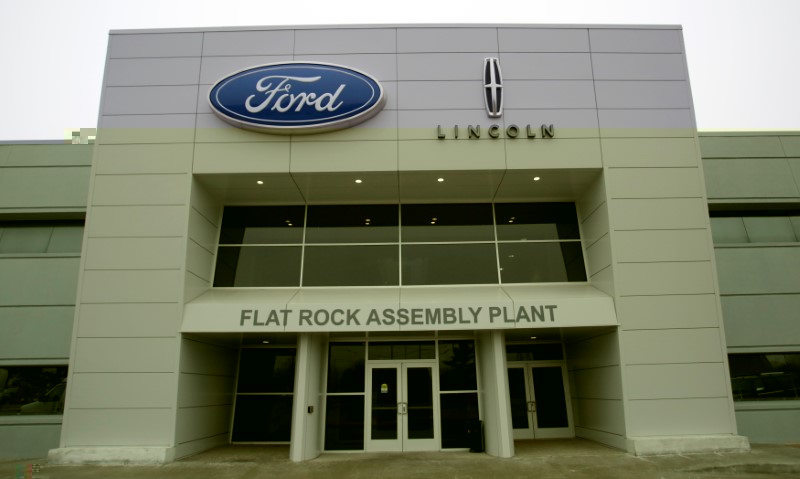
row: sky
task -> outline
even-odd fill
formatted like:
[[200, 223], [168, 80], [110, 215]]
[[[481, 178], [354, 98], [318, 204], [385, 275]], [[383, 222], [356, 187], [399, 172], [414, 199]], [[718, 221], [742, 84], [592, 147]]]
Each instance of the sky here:
[[401, 24], [651, 24], [682, 25], [698, 128], [703, 131], [734, 130], [800, 130], [800, 0], [392, 0], [254, 0], [71, 0], [0, 0], [0, 90], [3, 96], [0, 118], [0, 141], [64, 139], [68, 130], [96, 127], [108, 31], [122, 29], [281, 25]]

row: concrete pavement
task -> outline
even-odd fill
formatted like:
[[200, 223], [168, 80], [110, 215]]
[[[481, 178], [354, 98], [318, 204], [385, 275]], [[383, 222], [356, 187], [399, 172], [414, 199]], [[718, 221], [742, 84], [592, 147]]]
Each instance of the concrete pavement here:
[[327, 453], [311, 461], [296, 464], [288, 460], [288, 446], [230, 446], [214, 449], [170, 464], [155, 466], [107, 465], [60, 466], [47, 464], [45, 460], [0, 462], [0, 479], [21, 479], [30, 477], [30, 464], [39, 464], [38, 472], [33, 472], [33, 479], [115, 479], [144, 478], [180, 479], [339, 478], [419, 479], [424, 478], [456, 478], [460, 479], [529, 478], [620, 479], [631, 478], [684, 479], [743, 478], [800, 478], [800, 446], [754, 445], [751, 453], [726, 453], [638, 457], [582, 439], [516, 442], [517, 455], [509, 459], [499, 459], [484, 454], [464, 452], [339, 454]]

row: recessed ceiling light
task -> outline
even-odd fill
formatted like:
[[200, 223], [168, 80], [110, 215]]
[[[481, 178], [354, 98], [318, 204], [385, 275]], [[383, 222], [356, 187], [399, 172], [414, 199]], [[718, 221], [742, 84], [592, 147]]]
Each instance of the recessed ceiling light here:
[[362, 183], [362, 180], [361, 179], [357, 179], [356, 178], [355, 183], [360, 184]]
[[270, 342], [267, 340], [263, 340], [262, 342], [263, 344], [267, 344]]
[[261, 180], [257, 180], [257, 182], [256, 183], [260, 185], [262, 185], [265, 183]]
[[536, 336], [532, 336], [531, 335], [530, 339], [534, 340], [538, 338]]
[[444, 180], [444, 178], [441, 178], [441, 177], [436, 180], [439, 182], [443, 182]]
[[538, 181], [541, 179], [539, 178], [541, 177], [537, 176], [533, 178], [533, 181]]

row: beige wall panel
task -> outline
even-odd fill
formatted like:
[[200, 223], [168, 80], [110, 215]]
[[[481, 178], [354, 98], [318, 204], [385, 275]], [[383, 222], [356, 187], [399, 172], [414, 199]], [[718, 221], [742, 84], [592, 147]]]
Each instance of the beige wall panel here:
[[168, 408], [174, 405], [175, 383], [175, 373], [118, 373], [76, 373], [72, 375], [69, 403], [71, 409], [130, 408]]
[[149, 115], [119, 115], [101, 116], [99, 120], [99, 127], [97, 133], [97, 142], [104, 145], [111, 144], [136, 144], [190, 143], [194, 141], [195, 135], [195, 113], [185, 114]]
[[616, 287], [614, 281], [613, 267], [608, 267], [597, 272], [589, 277], [589, 282], [595, 287], [609, 295], [614, 296]]
[[171, 174], [167, 175], [101, 175], [95, 177], [92, 204], [97, 205], [178, 205], [185, 204], [189, 186], [189, 177], [185, 174]]
[[190, 213], [189, 228], [189, 237], [202, 247], [211, 252], [216, 250], [219, 233], [217, 227], [203, 214], [193, 207]]
[[512, 169], [579, 168], [602, 168], [599, 139], [541, 139], [537, 140], [517, 139], [505, 140], [506, 148], [507, 168]]
[[77, 338], [76, 343], [73, 371], [89, 373], [99, 372], [118, 373], [165, 373], [174, 371], [176, 364], [177, 345], [176, 338]]
[[76, 257], [41, 258], [21, 258], [7, 257], [0, 259], [0, 291], [0, 306], [20, 306], [71, 305], [75, 304], [80, 259]]
[[673, 198], [669, 199], [615, 199], [610, 201], [612, 224], [614, 230], [669, 229], [706, 228], [708, 223], [707, 207], [701, 198]]
[[617, 293], [622, 296], [652, 295], [691, 294], [715, 293], [715, 284], [710, 261], [699, 262], [643, 263], [624, 263], [618, 264], [615, 272]]
[[183, 238], [89, 238], [86, 247], [84, 268], [88, 270], [101, 269], [109, 270], [118, 269], [133, 270], [156, 269], [174, 269], [182, 267]]
[[587, 218], [590, 215], [607, 201], [604, 178], [599, 173], [598, 176], [577, 200], [576, 206], [579, 222], [583, 223]]
[[173, 302], [179, 299], [181, 271], [177, 270], [118, 271], [106, 271], [93, 270], [84, 272], [81, 299], [83, 303], [138, 302]]
[[574, 402], [573, 406], [576, 418], [575, 426], [620, 435], [625, 435], [625, 421], [622, 400], [602, 399], [579, 399]]
[[185, 303], [191, 301], [208, 291], [211, 286], [211, 281], [203, 279], [188, 271], [184, 272], [184, 285], [183, 302]]
[[601, 142], [604, 166], [609, 167], [697, 167], [700, 163], [693, 138], [603, 138]]
[[781, 143], [779, 135], [759, 135], [749, 136], [741, 134], [736, 134], [735, 136], [727, 135], [714, 135], [710, 136], [706, 135], [700, 138], [700, 143], [703, 158], [762, 158], [773, 157], [780, 158], [786, 156]]
[[55, 144], [17, 144], [13, 145], [0, 146], [0, 167], [6, 166], [10, 167], [75, 166], [91, 166], [93, 146], [80, 144], [75, 145]]
[[230, 430], [231, 420], [230, 421], [232, 407], [228, 405], [215, 406], [184, 408], [178, 409], [177, 416], [178, 427], [176, 433], [176, 439], [179, 444], [198, 439], [211, 437], [228, 432]]
[[235, 143], [213, 144], [197, 144], [195, 148], [193, 172], [197, 174], [210, 173], [276, 173], [289, 172], [290, 154], [290, 141], [277, 142]]
[[187, 244], [186, 263], [186, 267], [188, 271], [207, 281], [211, 281], [211, 273], [215, 260], [215, 255], [197, 244], [196, 242], [189, 240]]
[[102, 145], [98, 146], [97, 166], [96, 173], [101, 175], [108, 174], [168, 173], [185, 173], [191, 171], [193, 145], [189, 144], [162, 144], [158, 145], [146, 144], [139, 145]]
[[798, 336], [798, 311], [800, 311], [800, 294], [775, 294], [765, 295], [722, 296], [721, 300], [728, 348], [755, 346], [788, 346], [796, 350], [800, 344], [800, 336]]
[[69, 167], [0, 168], [0, 208], [85, 208], [87, 201], [89, 174], [89, 167], [83, 166]]
[[0, 359], [41, 359], [50, 358], [67, 359], [70, 354], [70, 342], [74, 313], [74, 306], [59, 306], [41, 307], [4, 307], [0, 309], [0, 316], [4, 334], [0, 334]]
[[731, 419], [730, 405], [727, 398], [700, 398], [696, 399], [673, 399], [630, 401], [625, 405], [628, 416], [628, 437], [647, 436], [694, 435], [717, 434], [731, 434], [735, 432]]
[[[384, 83], [384, 87], [387, 97], [387, 104], [382, 111], [371, 118], [350, 128], [307, 135], [296, 135], [291, 137], [293, 144], [323, 141], [396, 141], [398, 137], [398, 113], [391, 104], [394, 100], [394, 83]], [[435, 138], [435, 129], [431, 128], [432, 133], [429, 137]]]
[[109, 207], [93, 207], [87, 223], [89, 237], [147, 237], [158, 236], [162, 237], [175, 236], [181, 236], [185, 235], [186, 213], [186, 208], [181, 206], [111, 206]]
[[616, 302], [618, 317], [624, 329], [648, 329], [717, 327], [719, 323], [716, 302], [716, 297], [712, 294], [693, 294], [691, 295], [640, 296], [629, 296], [618, 298]]
[[[286, 137], [282, 135], [271, 135], [253, 131], [238, 128], [223, 121], [214, 114], [210, 112], [196, 115], [196, 130], [191, 130], [192, 136], [189, 141], [193, 140], [197, 143], [258, 142], [282, 142], [286, 141]], [[200, 87], [200, 95], [207, 95], [208, 91], [211, 87]], [[207, 99], [202, 101], [207, 103]]]
[[611, 198], [663, 198], [686, 197], [702, 197], [702, 188], [699, 170], [695, 168], [609, 168], [606, 172], [606, 181], [609, 194]]
[[300, 143], [296, 142], [292, 144], [291, 172], [329, 172], [352, 171], [397, 171], [397, 143], [393, 141], [371, 141], [369, 142], [310, 142]]
[[608, 235], [609, 231], [609, 226], [608, 209], [606, 205], [602, 204], [587, 217], [581, 220], [581, 236], [586, 245], [592, 245], [601, 238]]
[[793, 444], [800, 444], [800, 430], [797, 426], [800, 422], [800, 407], [789, 407], [770, 410], [767, 406], [763, 409], [747, 410], [736, 410], [736, 416], [737, 426], [739, 434], [747, 436], [751, 443], [759, 443], [774, 444], [778, 443]]
[[196, 407], [232, 404], [236, 380], [235, 376], [223, 376], [181, 373], [180, 379], [178, 399], [178, 406], [182, 408], [187, 407]]
[[177, 303], [148, 303], [112, 304], [83, 304], [80, 308], [77, 337], [173, 337], [180, 328], [182, 306]]
[[727, 397], [727, 387], [724, 363], [697, 363], [692, 364], [638, 365], [625, 367], [624, 372], [626, 376], [627, 396], [630, 400], [648, 399], [711, 398]]
[[717, 248], [715, 252], [717, 268], [719, 275], [719, 286], [721, 294], [767, 294], [796, 293], [800, 292], [800, 248], [795, 246], [779, 247], [762, 247], [727, 248]]
[[400, 171], [427, 170], [475, 170], [506, 169], [504, 141], [436, 140], [420, 140], [418, 141], [400, 141], [399, 146], [399, 167]]
[[69, 411], [70, 419], [65, 426], [63, 447], [98, 446], [102, 447], [115, 446], [169, 446], [172, 442], [174, 435], [174, 430], [173, 426], [175, 414], [173, 409], [77, 409]]
[[585, 249], [585, 254], [587, 261], [588, 271], [590, 276], [611, 265], [612, 260], [610, 240], [607, 234]]
[[[222, 206], [217, 198], [207, 188], [197, 181], [197, 177], [193, 177], [190, 203], [193, 209], [205, 217], [205, 219], [213, 225], [219, 225], [222, 213]], [[194, 218], [190, 216], [190, 237], [194, 230], [191, 222]]]
[[712, 249], [707, 230], [703, 229], [693, 230], [659, 230], [619, 231], [615, 233], [615, 254], [618, 262], [678, 261], [709, 261], [712, 256]]
[[618, 366], [603, 367], [570, 371], [569, 374], [571, 381], [571, 393], [573, 398], [600, 399], [622, 399], [622, 393], [621, 374]]
[[635, 330], [621, 332], [621, 342], [625, 352], [625, 361], [626, 365], [664, 364], [718, 363], [722, 361], [721, 339], [718, 328], [699, 328], [693, 329]]
[[619, 347], [616, 333], [608, 333], [580, 341], [566, 344], [566, 353], [569, 370], [574, 370], [618, 365], [620, 363], [619, 354]]
[[183, 338], [181, 352], [181, 373], [232, 376], [236, 374], [236, 370], [238, 359], [238, 351], [223, 347], [197, 341], [191, 339]]

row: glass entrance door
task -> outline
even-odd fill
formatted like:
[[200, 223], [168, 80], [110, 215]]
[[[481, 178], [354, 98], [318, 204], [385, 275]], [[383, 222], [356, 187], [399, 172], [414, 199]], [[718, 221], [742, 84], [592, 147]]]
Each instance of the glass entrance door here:
[[368, 392], [366, 418], [366, 451], [413, 451], [436, 450], [440, 449], [438, 393], [436, 383], [437, 363], [433, 361], [389, 362], [369, 365], [367, 373], [367, 388]]
[[510, 363], [508, 369], [508, 376], [513, 430], [515, 439], [531, 439], [573, 437], [574, 433], [568, 390], [566, 371], [563, 364], [523, 363]]

